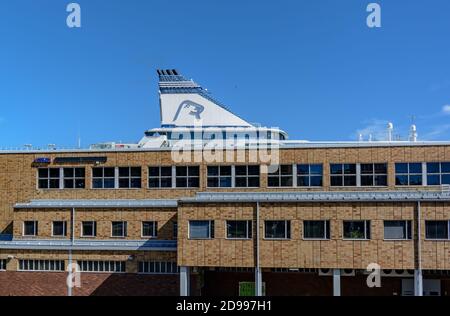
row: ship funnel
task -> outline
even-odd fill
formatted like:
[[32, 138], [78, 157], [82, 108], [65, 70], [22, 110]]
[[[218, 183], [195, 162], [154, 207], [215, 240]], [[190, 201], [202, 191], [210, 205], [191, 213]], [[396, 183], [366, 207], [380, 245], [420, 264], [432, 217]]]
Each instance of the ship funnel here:
[[393, 139], [393, 130], [394, 128], [393, 123], [389, 122], [387, 125], [387, 141], [391, 142]]

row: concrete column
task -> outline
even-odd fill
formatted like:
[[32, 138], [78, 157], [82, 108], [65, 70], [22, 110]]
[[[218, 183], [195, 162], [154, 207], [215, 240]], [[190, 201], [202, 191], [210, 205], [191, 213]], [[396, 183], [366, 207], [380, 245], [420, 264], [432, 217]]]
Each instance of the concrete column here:
[[190, 296], [190, 267], [180, 267], [180, 296]]
[[255, 271], [255, 295], [258, 296], [263, 296], [263, 286], [262, 277], [262, 273], [260, 268], [256, 268]]
[[423, 296], [423, 281], [422, 270], [418, 269], [417, 268], [414, 272], [414, 295], [417, 296]]
[[333, 269], [333, 296], [341, 296], [341, 273], [340, 269]]

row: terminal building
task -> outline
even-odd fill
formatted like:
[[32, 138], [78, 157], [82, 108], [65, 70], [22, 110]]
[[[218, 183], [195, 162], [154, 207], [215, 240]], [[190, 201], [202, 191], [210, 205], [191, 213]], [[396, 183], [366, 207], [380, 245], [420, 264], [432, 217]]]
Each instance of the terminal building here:
[[[450, 295], [450, 142], [419, 141], [413, 126], [409, 141], [392, 140], [392, 125], [387, 128], [385, 141], [319, 142], [290, 140], [286, 132], [277, 128], [265, 128], [248, 122], [232, 112], [194, 81], [187, 79], [175, 70], [158, 70], [161, 118], [161, 127], [146, 131], [140, 142], [129, 144], [111, 142], [92, 145], [89, 149], [28, 148], [0, 151], [0, 295], [141, 295], [242, 296], [259, 295], [330, 296], [372, 295], [395, 296]], [[73, 288], [66, 283], [71, 266], [77, 270], [68, 279], [81, 281]]]

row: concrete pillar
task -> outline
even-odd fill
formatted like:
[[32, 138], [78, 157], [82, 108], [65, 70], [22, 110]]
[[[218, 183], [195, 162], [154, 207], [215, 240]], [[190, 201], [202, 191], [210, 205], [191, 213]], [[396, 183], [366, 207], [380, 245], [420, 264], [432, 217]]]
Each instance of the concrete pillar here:
[[180, 296], [190, 296], [190, 267], [180, 267]]
[[258, 296], [263, 296], [263, 286], [262, 277], [262, 273], [260, 268], [256, 268], [255, 271], [255, 295]]
[[341, 296], [341, 273], [340, 269], [333, 269], [333, 296]]
[[414, 272], [414, 295], [417, 296], [423, 296], [423, 281], [422, 270], [418, 269], [417, 268]]

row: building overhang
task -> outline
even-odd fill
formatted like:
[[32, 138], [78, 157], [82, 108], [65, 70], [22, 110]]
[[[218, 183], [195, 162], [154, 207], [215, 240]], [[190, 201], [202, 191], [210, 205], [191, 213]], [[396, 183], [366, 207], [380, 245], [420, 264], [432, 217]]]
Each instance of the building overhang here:
[[152, 199], [148, 200], [144, 199], [140, 200], [98, 200], [92, 199], [94, 200], [32, 200], [26, 203], [18, 203], [14, 205], [15, 209], [33, 209], [46, 208], [69, 209], [74, 208], [81, 209], [86, 208], [90, 209], [97, 208], [177, 208], [177, 200]]
[[349, 191], [345, 192], [269, 192], [251, 193], [244, 192], [240, 193], [232, 192], [203, 192], [199, 193], [194, 197], [181, 199], [180, 202], [189, 203], [210, 203], [214, 202], [221, 203], [231, 202], [238, 203], [267, 202], [285, 203], [306, 202], [406, 202], [429, 201], [435, 202], [438, 201], [450, 201], [450, 192], [442, 191], [391, 191], [359, 192], [352, 192]]
[[109, 240], [74, 240], [73, 242], [70, 240], [46, 240], [42, 239], [28, 240], [11, 239], [2, 238], [0, 241], [0, 249], [15, 250], [49, 250], [64, 251], [68, 250], [79, 251], [89, 251], [93, 250], [102, 251], [177, 251], [177, 241], [152, 240], [125, 240], [121, 241]]

